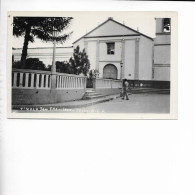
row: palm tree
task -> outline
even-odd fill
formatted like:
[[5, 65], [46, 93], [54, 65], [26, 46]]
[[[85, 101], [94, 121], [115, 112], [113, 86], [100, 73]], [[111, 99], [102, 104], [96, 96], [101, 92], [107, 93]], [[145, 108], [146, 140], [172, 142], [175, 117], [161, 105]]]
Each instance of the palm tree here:
[[[73, 18], [71, 17], [14, 17], [13, 22], [13, 35], [17, 37], [24, 36], [24, 41], [21, 58], [22, 68], [25, 68], [25, 63], [27, 55], [28, 46], [29, 42], [34, 42], [34, 38], [37, 38], [42, 40], [43, 41], [47, 42], [56, 40], [56, 42], [60, 42], [62, 43], [66, 41], [72, 32], [68, 33], [68, 34], [64, 32], [70, 25]], [[59, 32], [59, 36], [55, 37], [53, 35], [54, 30], [55, 31]]]

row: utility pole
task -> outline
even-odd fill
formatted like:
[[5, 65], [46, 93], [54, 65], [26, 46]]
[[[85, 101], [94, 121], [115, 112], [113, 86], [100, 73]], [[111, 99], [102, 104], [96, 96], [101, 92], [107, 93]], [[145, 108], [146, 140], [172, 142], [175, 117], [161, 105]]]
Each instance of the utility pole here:
[[56, 59], [55, 61], [56, 55], [56, 44], [57, 30], [53, 30], [53, 39], [54, 37], [53, 44], [53, 57], [52, 61], [51, 74], [51, 88], [54, 89], [56, 88], [56, 65], [55, 63]]

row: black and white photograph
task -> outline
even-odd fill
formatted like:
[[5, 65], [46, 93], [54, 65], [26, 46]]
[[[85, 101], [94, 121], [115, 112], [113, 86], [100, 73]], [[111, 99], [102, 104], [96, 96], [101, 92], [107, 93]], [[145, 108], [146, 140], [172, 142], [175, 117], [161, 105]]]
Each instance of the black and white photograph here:
[[84, 11], [80, 12], [8, 12], [9, 41], [8, 70], [9, 99], [10, 117], [20, 117], [23, 113], [25, 118], [38, 116], [45, 117], [52, 116], [46, 114], [54, 114], [54, 118], [59, 117], [58, 113], [66, 115], [59, 115], [65, 118], [69, 116], [83, 119], [88, 117], [97, 118], [134, 118], [146, 117], [151, 118], [177, 119], [177, 12], [88, 12]]
[[194, 58], [195, 27], [193, 20], [195, 16], [195, 3], [188, 1], [165, 1], [75, 0], [57, 0], [53, 1], [43, 0], [1, 0], [0, 33], [0, 163], [0, 190], [2, 195], [135, 195], [195, 195], [195, 169], [195, 138], [194, 123], [195, 93], [193, 88], [195, 71]]

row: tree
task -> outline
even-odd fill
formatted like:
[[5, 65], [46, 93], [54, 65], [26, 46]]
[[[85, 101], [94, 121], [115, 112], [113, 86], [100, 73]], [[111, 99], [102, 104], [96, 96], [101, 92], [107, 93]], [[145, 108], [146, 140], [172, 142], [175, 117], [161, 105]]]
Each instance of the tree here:
[[[56, 61], [55, 65], [56, 63], [56, 70], [57, 72], [71, 74], [72, 72], [71, 73], [71, 68], [69, 63], [64, 61]], [[47, 71], [51, 71], [51, 69], [52, 65], [48, 65], [46, 69]]]
[[[24, 41], [21, 58], [22, 68], [25, 68], [25, 63], [27, 55], [27, 51], [29, 42], [34, 42], [34, 38], [36, 38], [40, 39], [45, 42], [57, 40], [55, 41], [58, 42], [62, 43], [66, 41], [72, 32], [68, 34], [67, 34], [63, 31], [66, 30], [70, 25], [73, 18], [71, 17], [14, 17], [13, 22], [13, 35], [17, 37], [24, 36]], [[53, 33], [55, 29], [59, 34], [56, 38], [53, 37]]]
[[99, 78], [99, 73], [100, 75], [99, 70], [95, 69], [93, 69], [89, 71], [88, 76], [89, 79]]
[[[26, 60], [25, 67], [26, 69], [39, 70], [47, 70], [47, 69], [44, 63], [37, 58], [29, 58], [27, 59]], [[20, 61], [15, 61], [17, 62], [13, 62], [13, 68], [15, 68], [20, 69], [22, 66], [22, 62]]]
[[56, 64], [56, 68], [57, 72], [71, 74], [72, 73], [71, 70], [70, 64], [67, 62], [63, 62], [57, 61]]
[[79, 46], [77, 46], [74, 50], [73, 57], [71, 57], [69, 61], [71, 70], [71, 73], [74, 74], [78, 75], [82, 73], [86, 76], [88, 72], [90, 67], [90, 63], [88, 57], [88, 56], [85, 51], [85, 50], [84, 48], [82, 52], [81, 53]]

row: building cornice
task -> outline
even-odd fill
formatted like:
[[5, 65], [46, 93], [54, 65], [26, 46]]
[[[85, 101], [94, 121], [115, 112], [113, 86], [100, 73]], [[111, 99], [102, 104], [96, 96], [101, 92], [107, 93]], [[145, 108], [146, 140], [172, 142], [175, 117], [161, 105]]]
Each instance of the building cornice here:
[[154, 46], [170, 46], [172, 44], [168, 43], [166, 44], [154, 44]]
[[85, 39], [92, 38], [102, 38], [115, 37], [122, 37], [120, 38], [131, 36], [139, 36], [142, 34], [127, 34], [123, 35], [112, 35], [98, 36], [92, 36], [84, 37]]
[[171, 35], [171, 33], [169, 32], [164, 32], [160, 33], [156, 33], [156, 35]]
[[154, 64], [154, 67], [170, 67], [170, 64]]

